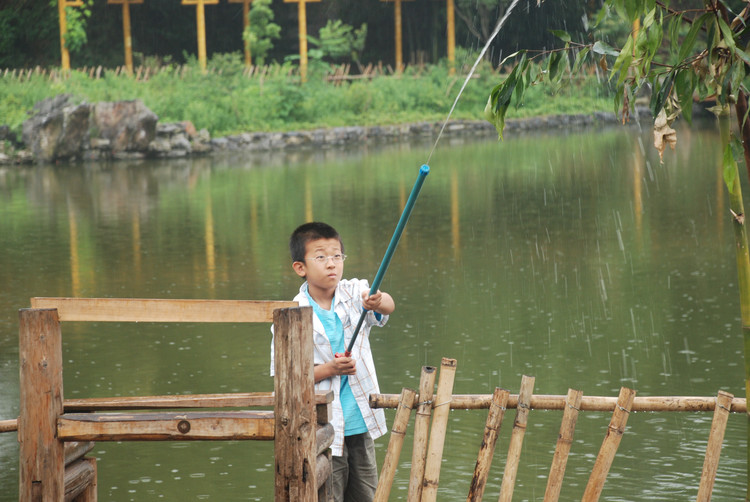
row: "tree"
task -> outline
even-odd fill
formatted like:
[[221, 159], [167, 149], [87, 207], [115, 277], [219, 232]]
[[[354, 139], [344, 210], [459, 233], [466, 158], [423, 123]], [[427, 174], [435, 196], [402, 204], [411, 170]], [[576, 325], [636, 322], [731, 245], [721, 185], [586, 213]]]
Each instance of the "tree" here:
[[318, 54], [311, 54], [312, 57], [324, 58], [328, 57], [334, 61], [338, 61], [349, 59], [355, 62], [359, 63], [359, 55], [364, 49], [367, 32], [367, 25], [363, 23], [359, 29], [354, 29], [352, 26], [345, 24], [340, 20], [328, 20], [327, 24], [319, 30], [319, 37], [315, 37], [308, 35], [308, 39], [312, 45], [314, 45]]
[[258, 64], [262, 66], [265, 62], [266, 56], [273, 46], [273, 40], [279, 38], [281, 30], [280, 26], [273, 22], [274, 18], [274, 14], [270, 7], [271, 0], [255, 0], [252, 4], [251, 8], [248, 14], [249, 20], [248, 26], [243, 33], [243, 39], [249, 42], [251, 50]]
[[[750, 3], [737, 13], [733, 9], [736, 3], [723, 0], [670, 2], [658, 0], [606, 0], [596, 20], [600, 25], [606, 18], [614, 18], [631, 29], [621, 48], [616, 48], [599, 39], [586, 44], [578, 43], [564, 30], [553, 32], [562, 42], [562, 47], [537, 53], [521, 51], [508, 57], [516, 61], [507, 78], [492, 89], [485, 112], [502, 138], [505, 113], [512, 104], [521, 104], [526, 87], [540, 83], [563, 85], [587, 62], [594, 63], [609, 74], [609, 81], [615, 84], [615, 104], [624, 121], [628, 120], [634, 97], [643, 88], [650, 90], [650, 108], [654, 118], [654, 145], [662, 156], [667, 145], [676, 149], [677, 135], [670, 125], [681, 115], [689, 124], [694, 100], [712, 100], [716, 103], [712, 108], [719, 120], [724, 153], [723, 164], [724, 180], [728, 188], [735, 238], [744, 351], [746, 397], [750, 402], [750, 261], [738, 165], [743, 162], [750, 173], [750, 121], [748, 115], [748, 90], [744, 81], [750, 64], [746, 40], [750, 29]], [[729, 111], [733, 107], [739, 124], [740, 140], [729, 132]], [[749, 448], [746, 501], [750, 501], [750, 452]], [[748, 427], [748, 445], [750, 445], [750, 427]]]

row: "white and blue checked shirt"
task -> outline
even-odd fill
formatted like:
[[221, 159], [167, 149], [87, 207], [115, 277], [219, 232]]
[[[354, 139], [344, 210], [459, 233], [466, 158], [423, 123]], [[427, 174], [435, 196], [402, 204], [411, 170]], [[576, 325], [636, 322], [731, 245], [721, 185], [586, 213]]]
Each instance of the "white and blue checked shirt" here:
[[[365, 318], [352, 351], [352, 356], [356, 361], [356, 375], [349, 375], [348, 381], [371, 437], [375, 439], [385, 434], [387, 430], [384, 411], [380, 409], [370, 409], [368, 395], [380, 392], [369, 340], [370, 327], [385, 325], [389, 316], [369, 311]], [[367, 280], [351, 279], [340, 281], [335, 292], [333, 309], [342, 322], [346, 346], [348, 346], [362, 311], [361, 292], [369, 292], [369, 285]], [[331, 448], [333, 456], [341, 456], [343, 452], [344, 434], [344, 418], [340, 400], [341, 376], [336, 376], [322, 380], [315, 385], [315, 391], [323, 391], [334, 390], [334, 399], [332, 406], [332, 422], [335, 432], [334, 441]], [[314, 348], [313, 361], [315, 365], [323, 364], [334, 359], [334, 353], [323, 326], [317, 316], [313, 315], [313, 340]], [[307, 282], [300, 287], [300, 292], [293, 300], [301, 306], [310, 306], [306, 292]], [[272, 336], [270, 374], [274, 377], [274, 341]]]

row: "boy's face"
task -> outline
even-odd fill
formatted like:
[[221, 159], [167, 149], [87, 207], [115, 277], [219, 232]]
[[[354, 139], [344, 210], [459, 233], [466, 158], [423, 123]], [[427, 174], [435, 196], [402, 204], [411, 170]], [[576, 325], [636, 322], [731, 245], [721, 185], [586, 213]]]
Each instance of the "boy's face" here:
[[[343, 275], [343, 261], [336, 261], [331, 257], [342, 254], [339, 238], [312, 240], [306, 243], [306, 251], [304, 261], [293, 262], [293, 267], [296, 273], [307, 280], [309, 289], [332, 294]], [[324, 260], [316, 260], [315, 257], [324, 257]]]

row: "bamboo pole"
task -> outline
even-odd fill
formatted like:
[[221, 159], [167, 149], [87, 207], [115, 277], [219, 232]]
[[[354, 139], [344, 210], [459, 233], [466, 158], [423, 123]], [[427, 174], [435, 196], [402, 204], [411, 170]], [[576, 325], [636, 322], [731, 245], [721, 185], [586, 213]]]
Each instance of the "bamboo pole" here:
[[19, 500], [23, 502], [38, 500], [58, 501], [64, 499], [64, 444], [56, 438], [57, 419], [63, 413], [63, 378], [61, 333], [56, 311], [51, 309], [21, 309], [19, 313], [20, 406], [18, 439], [19, 443]]
[[516, 415], [510, 440], [507, 459], [500, 492], [499, 502], [511, 502], [524, 438], [530, 407], [530, 402], [533, 391], [535, 379], [534, 377], [523, 375], [519, 395], [518, 405], [516, 411]]
[[18, 419], [10, 419], [8, 420], [0, 420], [0, 433], [7, 432], [14, 432], [18, 430]]
[[493, 397], [493, 401], [487, 417], [483, 439], [480, 448], [467, 500], [467, 502], [481, 502], [489, 473], [497, 439], [506, 408], [509, 392], [504, 389], [496, 388]]
[[417, 393], [412, 389], [404, 388], [402, 391], [399, 406], [395, 416], [386, 455], [381, 472], [374, 497], [374, 502], [387, 502], [389, 497], [395, 473], [398, 463], [408, 423], [416, 398]]
[[733, 395], [723, 391], [719, 391], [717, 398], [717, 405], [715, 409], [707, 446], [697, 498], [697, 502], [707, 502], [711, 500], [711, 496], [716, 476], [724, 436]]
[[[714, 411], [716, 402], [715, 396], [647, 396], [634, 398], [632, 412], [695, 412]], [[450, 405], [451, 409], [489, 409], [492, 399], [492, 394], [454, 394], [451, 399]], [[617, 404], [618, 398], [607, 396], [589, 396], [583, 395], [579, 411], [613, 412]], [[530, 409], [553, 410], [564, 410], [567, 402], [565, 395], [540, 395], [533, 395], [530, 404]], [[370, 406], [374, 408], [396, 408], [398, 401], [398, 394], [371, 394], [369, 400]], [[747, 413], [746, 399], [734, 397], [732, 401], [731, 413]], [[510, 394], [507, 406], [510, 410], [516, 408], [518, 403], [518, 395]]]
[[604, 439], [582, 498], [582, 502], [597, 502], [600, 496], [615, 454], [622, 438], [629, 415], [631, 411], [636, 392], [634, 390], [622, 387], [618, 399], [617, 406], [614, 411]]
[[419, 501], [421, 497], [428, 443], [429, 422], [433, 406], [434, 388], [436, 373], [436, 366], [423, 366], [421, 372], [419, 395], [419, 405], [417, 409], [414, 424], [414, 433], [410, 479], [407, 500], [412, 501]]
[[450, 404], [457, 363], [456, 359], [442, 358], [441, 367], [434, 407], [435, 410], [430, 435], [421, 502], [432, 502], [436, 500], [445, 434], [450, 410]]
[[569, 389], [567, 397], [567, 406], [564, 411], [557, 443], [556, 449], [554, 454], [544, 498], [544, 502], [556, 502], [559, 498], [569, 453], [571, 448], [582, 396], [582, 391]]

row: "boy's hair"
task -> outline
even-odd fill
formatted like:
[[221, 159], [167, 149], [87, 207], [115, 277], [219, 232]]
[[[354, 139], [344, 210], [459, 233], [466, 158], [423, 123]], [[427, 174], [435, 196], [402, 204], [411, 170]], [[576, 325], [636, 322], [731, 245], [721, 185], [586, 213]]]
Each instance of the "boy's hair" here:
[[304, 261], [306, 250], [306, 244], [311, 241], [321, 239], [338, 239], [341, 246], [341, 252], [344, 253], [344, 245], [338, 232], [331, 226], [325, 223], [319, 222], [310, 222], [301, 225], [295, 229], [290, 238], [289, 245], [291, 257], [293, 262]]

